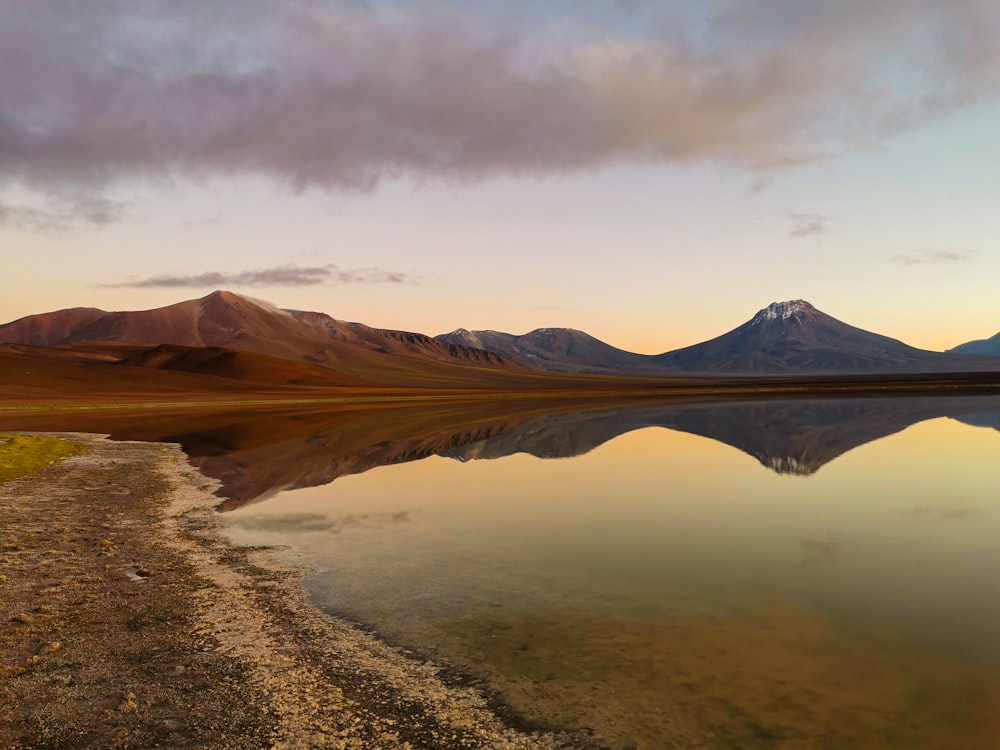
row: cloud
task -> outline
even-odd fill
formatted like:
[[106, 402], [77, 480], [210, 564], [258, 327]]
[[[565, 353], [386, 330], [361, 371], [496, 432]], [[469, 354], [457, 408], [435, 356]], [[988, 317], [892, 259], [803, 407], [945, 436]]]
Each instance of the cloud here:
[[[547, 175], [596, 169], [613, 164], [710, 163], [759, 175], [861, 148], [958, 110], [1000, 90], [1000, 14], [994, 0], [842, 0], [736, 0], [723, 4], [661, 3], [578, 3], [582, 12], [540, 18], [515, 4], [446, 2], [385, 5], [327, 0], [245, 0], [239, 3], [188, 0], [4, 1], [0, 18], [0, 180], [54, 196], [140, 181], [263, 175], [296, 189], [370, 190], [386, 179], [466, 181], [513, 175]], [[628, 23], [637, 10], [662, 14], [660, 22]]]
[[792, 221], [792, 227], [787, 235], [792, 238], [800, 238], [813, 237], [820, 239], [828, 235], [829, 231], [828, 221], [828, 217], [822, 214], [812, 214], [806, 213], [788, 212], [787, 216]]
[[161, 275], [143, 278], [134, 278], [124, 282], [101, 285], [110, 288], [210, 288], [235, 287], [306, 286], [325, 284], [341, 285], [346, 284], [412, 284], [416, 280], [408, 274], [371, 267], [354, 269], [343, 269], [331, 264], [317, 267], [285, 266], [236, 272], [206, 272], [188, 275]]
[[101, 228], [121, 219], [125, 215], [128, 203], [96, 196], [71, 200], [64, 199], [52, 201], [44, 208], [27, 205], [0, 202], [0, 226], [25, 231], [43, 231], [60, 232], [83, 226]]
[[972, 251], [967, 249], [955, 249], [951, 250], [920, 250], [905, 254], [899, 254], [892, 256], [891, 261], [907, 265], [914, 265], [944, 263], [963, 262], [971, 260], [973, 256]]

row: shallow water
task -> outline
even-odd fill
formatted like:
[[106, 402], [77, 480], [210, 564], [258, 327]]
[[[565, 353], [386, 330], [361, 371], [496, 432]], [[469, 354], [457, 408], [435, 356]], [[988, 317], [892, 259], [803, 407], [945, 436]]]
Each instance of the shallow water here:
[[1000, 748], [1000, 443], [994, 402], [983, 401], [980, 414], [966, 404], [959, 422], [929, 400], [869, 401], [635, 408], [543, 417], [497, 431], [490, 439], [457, 444], [429, 457], [338, 478], [330, 484], [284, 492], [227, 513], [234, 542], [289, 546], [288, 556], [314, 570], [307, 582], [317, 605], [367, 626], [434, 661], [478, 678], [527, 723], [587, 730], [597, 746], [620, 748]]

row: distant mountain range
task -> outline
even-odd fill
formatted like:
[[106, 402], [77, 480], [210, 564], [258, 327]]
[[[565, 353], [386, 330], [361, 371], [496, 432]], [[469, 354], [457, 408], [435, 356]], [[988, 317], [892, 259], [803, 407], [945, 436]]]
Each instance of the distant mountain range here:
[[440, 341], [488, 350], [546, 371], [586, 373], [621, 373], [662, 376], [680, 373], [752, 373], [756, 374], [934, 372], [999, 370], [1000, 360], [987, 360], [971, 355], [990, 354], [1000, 357], [1000, 337], [996, 352], [978, 351], [943, 353], [918, 349], [890, 338], [853, 327], [822, 312], [803, 300], [773, 303], [738, 328], [701, 344], [657, 355], [644, 355], [617, 349], [583, 332], [564, 328], [542, 328], [520, 336], [500, 332], [458, 330], [435, 337]]
[[108, 342], [146, 344], [172, 344], [191, 347], [227, 347], [320, 364], [332, 364], [362, 351], [393, 355], [416, 355], [423, 358], [455, 364], [503, 367], [517, 366], [488, 351], [447, 344], [422, 334], [373, 328], [362, 324], [340, 321], [322, 313], [280, 309], [265, 302], [224, 291], [216, 291], [202, 298], [144, 311], [108, 312], [92, 308], [77, 308], [29, 316], [0, 327], [0, 342], [45, 346], [57, 346], [85, 342]]
[[[221, 290], [201, 298], [147, 311], [109, 312], [93, 308], [75, 308], [29, 316], [0, 326], [0, 344], [66, 348], [93, 360], [101, 343], [104, 362], [238, 378], [259, 366], [271, 373], [264, 380], [290, 384], [328, 381], [313, 371], [282, 370], [269, 361], [251, 360], [227, 352], [245, 352], [335, 370], [344, 385], [503, 387], [545, 382], [543, 374], [681, 377], [693, 376], [1000, 372], [1000, 353], [989, 347], [991, 342], [973, 342], [946, 353], [927, 351], [842, 323], [801, 300], [770, 304], [738, 328], [701, 344], [657, 355], [638, 354], [615, 348], [581, 331], [564, 328], [542, 328], [520, 336], [500, 332], [458, 330], [435, 337], [338, 320], [323, 313], [278, 308], [265, 302]], [[107, 346], [143, 346], [114, 355]], [[187, 349], [218, 349], [198, 354]], [[250, 372], [249, 381], [264, 382]]]
[[956, 354], [995, 357], [1000, 357], [1000, 332], [988, 339], [972, 341], [960, 345], [948, 351], [949, 353]]
[[656, 363], [654, 358], [616, 348], [584, 332], [567, 328], [541, 328], [522, 335], [517, 335], [489, 330], [471, 331], [462, 328], [434, 337], [439, 341], [491, 351], [509, 359], [523, 362], [538, 369], [555, 372], [594, 373], [635, 373], [663, 374], [663, 368]]

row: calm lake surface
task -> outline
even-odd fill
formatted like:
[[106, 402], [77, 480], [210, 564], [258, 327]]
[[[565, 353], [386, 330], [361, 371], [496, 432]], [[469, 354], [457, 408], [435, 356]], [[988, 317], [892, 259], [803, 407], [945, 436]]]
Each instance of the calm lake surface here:
[[647, 404], [618, 408], [503, 404], [205, 417], [147, 419], [105, 427], [116, 437], [179, 441], [202, 472], [222, 481], [230, 536], [239, 544], [287, 546], [282, 555], [312, 570], [306, 582], [316, 604], [479, 684], [529, 726], [584, 730], [597, 748], [1000, 748], [1000, 399], [979, 397]]
[[[230, 512], [231, 537], [240, 544], [289, 546], [288, 556], [314, 570], [307, 582], [317, 606], [375, 629], [387, 639], [481, 680], [526, 721], [543, 726], [589, 728], [598, 747], [1000, 748], [1000, 439], [995, 400], [978, 413], [922, 419], [931, 401], [868, 401], [684, 407], [648, 408], [551, 417], [425, 458], [339, 478], [328, 485], [284, 492]], [[901, 427], [902, 431], [850, 450], [850, 446]], [[644, 424], [673, 421], [674, 429]]]

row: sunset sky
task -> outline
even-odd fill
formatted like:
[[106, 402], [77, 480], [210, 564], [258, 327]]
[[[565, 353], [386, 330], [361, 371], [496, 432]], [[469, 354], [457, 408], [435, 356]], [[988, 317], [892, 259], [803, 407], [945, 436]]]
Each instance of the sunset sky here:
[[736, 0], [699, 3], [589, 0], [446, 2], [111, 0], [0, 0], [0, 255], [4, 265], [0, 322], [56, 308], [147, 309], [225, 289], [344, 319], [435, 334], [461, 327], [523, 332], [539, 326], [571, 326], [623, 348], [652, 353], [692, 344], [731, 329], [771, 301], [803, 298], [842, 321], [937, 350], [1000, 331], [1000, 6], [993, 0]]

